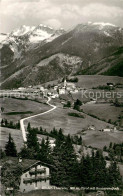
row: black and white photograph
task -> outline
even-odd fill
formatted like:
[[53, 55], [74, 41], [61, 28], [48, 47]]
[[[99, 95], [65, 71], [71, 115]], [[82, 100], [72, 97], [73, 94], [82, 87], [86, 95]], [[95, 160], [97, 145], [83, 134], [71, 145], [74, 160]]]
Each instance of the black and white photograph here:
[[123, 196], [123, 0], [0, 0], [0, 111], [0, 196]]

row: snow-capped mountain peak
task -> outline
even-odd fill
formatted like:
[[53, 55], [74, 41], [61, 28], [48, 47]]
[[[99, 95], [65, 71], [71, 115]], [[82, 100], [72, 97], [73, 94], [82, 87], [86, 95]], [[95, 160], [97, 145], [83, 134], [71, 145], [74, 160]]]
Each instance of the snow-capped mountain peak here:
[[0, 39], [3, 44], [13, 42], [17, 44], [18, 40], [23, 42], [23, 45], [25, 41], [26, 43], [27, 44], [32, 44], [42, 42], [42, 41], [46, 43], [47, 42], [49, 42], [61, 35], [65, 32], [63, 29], [56, 30], [51, 27], [48, 26], [43, 24], [39, 24], [38, 26], [29, 26], [23, 25], [18, 28], [17, 28], [14, 30], [9, 34], [5, 38], [1, 35]]
[[30, 26], [22, 25], [21, 27], [16, 29], [13, 31], [12, 31], [11, 35], [16, 36], [22, 36], [32, 31], [37, 27], [33, 26]]
[[88, 25], [95, 26], [97, 26], [99, 29], [100, 30], [104, 29], [108, 27], [116, 27], [116, 25], [110, 23], [98, 22], [93, 22], [95, 23], [91, 22], [88, 22]]
[[42, 27], [46, 28], [53, 29], [52, 27], [42, 24], [39, 24], [38, 27]]
[[12, 51], [14, 54], [14, 59], [16, 59], [20, 58], [21, 55], [25, 53], [32, 48], [32, 49], [36, 47], [37, 44], [41, 44], [42, 45], [52, 41], [56, 38], [64, 33], [64, 31], [63, 29], [59, 30], [56, 30], [51, 27], [41, 24], [37, 26], [29, 26], [23, 25], [20, 27], [14, 30], [10, 33], [5, 35], [1, 33], [0, 36], [0, 48], [2, 48], [4, 46], [8, 47], [10, 51]]
[[116, 27], [116, 25], [109, 23], [99, 22], [95, 22], [91, 24], [95, 25], [99, 25], [104, 27], [107, 26], [111, 26]]

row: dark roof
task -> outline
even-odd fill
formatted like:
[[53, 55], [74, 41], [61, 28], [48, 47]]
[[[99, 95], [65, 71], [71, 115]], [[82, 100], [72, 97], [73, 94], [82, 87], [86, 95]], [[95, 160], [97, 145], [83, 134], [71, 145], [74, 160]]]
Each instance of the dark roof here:
[[107, 85], [115, 85], [112, 83], [107, 83]]
[[54, 166], [43, 162], [41, 161], [36, 161], [36, 162], [29, 166], [25, 169], [24, 168], [23, 173], [29, 170], [35, 166], [40, 165], [50, 168], [52, 167], [53, 169]]

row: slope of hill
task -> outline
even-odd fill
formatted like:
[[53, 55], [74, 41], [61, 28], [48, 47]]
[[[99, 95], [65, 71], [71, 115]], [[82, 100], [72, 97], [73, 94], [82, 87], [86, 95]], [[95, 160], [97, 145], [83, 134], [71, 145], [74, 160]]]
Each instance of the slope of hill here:
[[47, 44], [40, 50], [40, 54], [44, 57], [50, 56], [59, 52], [60, 51], [66, 54], [78, 56], [82, 58], [83, 59], [83, 69], [85, 68], [84, 67], [88, 67], [94, 63], [97, 62], [103, 58], [110, 55], [121, 46], [123, 46], [123, 30], [117, 27], [112, 26], [108, 25], [103, 27], [103, 28], [98, 25], [88, 24], [86, 25], [78, 25], [76, 28], [69, 32], [59, 37], [52, 42], [48, 44]]
[[[119, 48], [123, 46], [123, 29], [119, 28], [114, 25], [106, 23], [90, 23], [86, 24], [80, 24], [74, 29], [70, 31], [65, 33], [62, 29], [54, 32], [52, 28], [45, 29], [48, 27], [40, 25], [34, 29], [30, 33], [26, 33], [22, 36], [17, 37], [15, 38], [21, 40], [19, 44], [20, 52], [16, 53], [11, 48], [4, 45], [1, 50], [2, 56], [2, 88], [10, 88], [22, 86], [22, 85], [37, 84], [45, 82], [56, 79], [64, 75], [75, 74], [77, 73], [82, 74], [100, 74], [104, 73], [114, 75], [111, 70], [117, 61], [118, 69], [123, 66], [118, 64], [122, 61], [122, 53], [117, 55], [113, 53], [120, 49]], [[37, 36], [40, 37], [41, 42], [29, 44], [32, 35], [33, 36], [33, 40], [37, 40]], [[64, 62], [63, 58], [59, 57], [59, 54], [61, 54], [65, 57], [66, 55], [68, 60]], [[73, 62], [69, 63], [70, 58], [74, 58], [74, 64]], [[46, 34], [41, 33], [46, 29]], [[80, 59], [78, 64], [75, 59]], [[43, 63], [46, 61], [48, 63]], [[109, 72], [107, 72], [109, 68]], [[39, 35], [40, 33], [41, 37]]]
[[98, 74], [113, 76], [119, 76], [123, 77], [123, 47], [119, 47], [121, 48], [117, 48], [119, 49], [111, 55], [103, 59], [97, 63], [82, 71], [81, 70], [79, 74], [91, 75]]
[[[67, 74], [68, 75], [72, 73], [74, 74], [77, 70], [78, 71], [80, 67], [81, 69], [82, 59], [79, 57], [67, 55], [60, 53], [57, 54], [43, 60], [34, 66], [28, 66], [24, 67], [16, 72], [6, 79], [2, 85], [3, 88], [12, 88], [13, 86], [17, 88], [18, 87], [21, 85], [22, 86], [28, 86], [30, 83], [30, 85], [44, 83], [62, 77]], [[4, 68], [3, 72], [5, 70]]]

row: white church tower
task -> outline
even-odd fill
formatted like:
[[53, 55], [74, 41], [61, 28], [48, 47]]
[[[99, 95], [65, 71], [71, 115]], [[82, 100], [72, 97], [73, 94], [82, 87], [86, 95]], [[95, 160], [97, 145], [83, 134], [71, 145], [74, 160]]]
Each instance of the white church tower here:
[[67, 86], [67, 82], [65, 77], [64, 82], [64, 88], [68, 87]]

